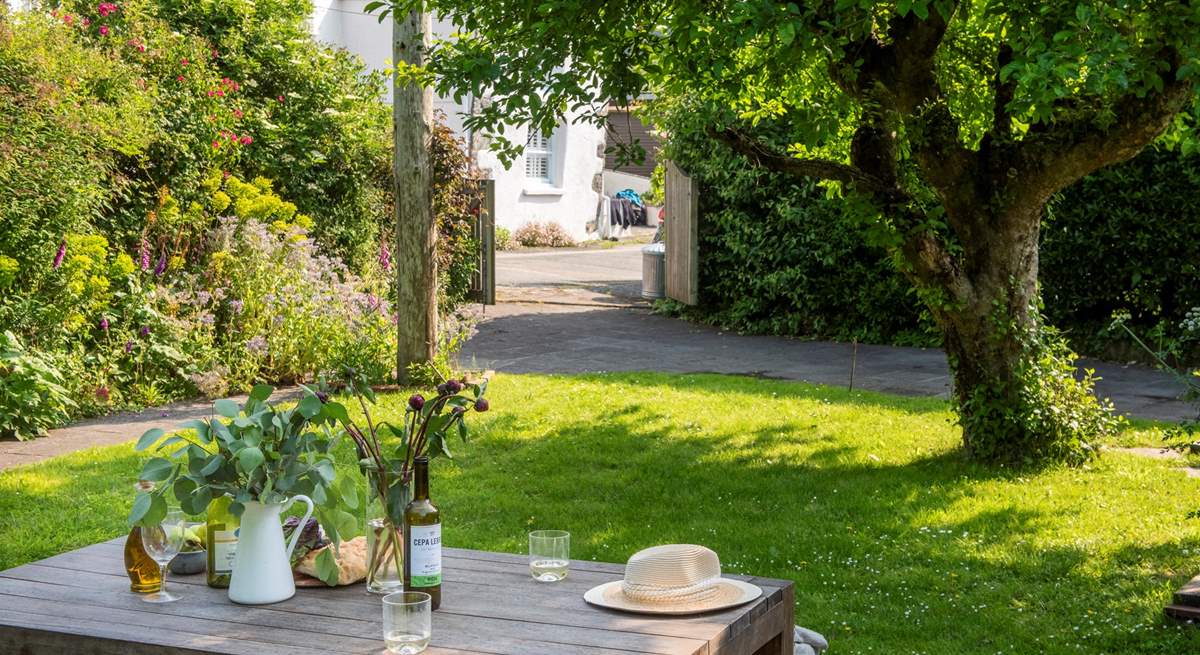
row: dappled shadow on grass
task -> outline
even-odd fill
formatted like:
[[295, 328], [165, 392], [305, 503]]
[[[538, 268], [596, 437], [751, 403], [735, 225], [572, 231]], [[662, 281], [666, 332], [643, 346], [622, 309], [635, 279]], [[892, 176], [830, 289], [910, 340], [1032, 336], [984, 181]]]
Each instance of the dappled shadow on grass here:
[[682, 373], [636, 372], [586, 373], [566, 375], [554, 374], [545, 377], [610, 384], [636, 385], [642, 397], [654, 398], [659, 390], [667, 390], [713, 394], [730, 394], [743, 395], [753, 399], [809, 400], [868, 408], [877, 408], [914, 415], [923, 415], [949, 412], [951, 407], [948, 401], [934, 397], [899, 396], [876, 391], [852, 390], [836, 386], [739, 374], [712, 372]]
[[[482, 441], [448, 484], [454, 487], [446, 511], [465, 519], [450, 533], [464, 545], [521, 552], [521, 536], [531, 528], [561, 528], [573, 531], [576, 557], [621, 562], [638, 549], [661, 543], [701, 543], [715, 549], [729, 571], [795, 580], [800, 620], [843, 641], [849, 652], [993, 653], [998, 652], [1098, 652], [1153, 653], [1200, 644], [1200, 639], [1162, 625], [1163, 589], [1194, 574], [1170, 563], [1183, 561], [1182, 549], [1200, 549], [1195, 530], [1158, 545], [1133, 543], [1100, 527], [1073, 538], [1067, 533], [1095, 509], [1075, 502], [1054, 502], [1062, 471], [1041, 475], [971, 465], [954, 449], [876, 461], [833, 426], [791, 421], [744, 431], [701, 429], [669, 424], [654, 403], [637, 401], [550, 426], [539, 425], [532, 439], [519, 420], [492, 423], [481, 430]], [[1124, 484], [1095, 471], [1091, 484]], [[798, 389], [797, 398], [824, 398]]]

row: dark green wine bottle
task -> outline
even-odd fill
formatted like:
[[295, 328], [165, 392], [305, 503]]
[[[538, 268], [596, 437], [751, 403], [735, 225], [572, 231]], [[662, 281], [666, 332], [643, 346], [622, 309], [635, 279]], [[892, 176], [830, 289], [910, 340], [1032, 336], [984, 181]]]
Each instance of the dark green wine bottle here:
[[423, 456], [414, 459], [414, 496], [405, 511], [405, 518], [408, 529], [405, 575], [405, 590], [430, 593], [432, 609], [438, 609], [441, 601], [442, 569], [442, 554], [440, 512], [429, 499], [428, 469], [429, 459]]

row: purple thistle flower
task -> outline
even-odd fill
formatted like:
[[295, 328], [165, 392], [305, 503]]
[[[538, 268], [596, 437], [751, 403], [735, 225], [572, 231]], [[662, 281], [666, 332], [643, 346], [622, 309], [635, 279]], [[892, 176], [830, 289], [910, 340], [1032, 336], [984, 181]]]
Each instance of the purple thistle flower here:
[[243, 311], [244, 305], [243, 301], [236, 299], [229, 301], [229, 306], [232, 312], [239, 314]]
[[64, 239], [60, 244], [53, 261], [52, 269], [57, 269], [61, 267], [66, 253], [66, 243]]
[[131, 352], [133, 348], [133, 341], [128, 339], [124, 347], [125, 351], [127, 354], [131, 353]]
[[423, 407], [425, 403], [425, 399], [422, 395], [418, 394], [414, 394], [409, 398], [408, 403], [410, 407], [414, 410], [420, 411]]
[[167, 262], [167, 258], [164, 252], [160, 257], [154, 269], [153, 274], [156, 276], [161, 276], [165, 270]]
[[144, 238], [142, 238], [139, 248], [140, 265], [143, 272], [149, 270], [150, 266], [150, 257], [148, 241]]
[[474, 409], [478, 412], [487, 412], [490, 407], [489, 402], [484, 398], [480, 398], [475, 401], [474, 405]]
[[150, 326], [144, 326], [140, 329], [139, 333], [142, 337], [146, 337], [150, 335], [151, 331]]
[[102, 317], [99, 322], [100, 329], [107, 332], [110, 326], [108, 319], [106, 317]]

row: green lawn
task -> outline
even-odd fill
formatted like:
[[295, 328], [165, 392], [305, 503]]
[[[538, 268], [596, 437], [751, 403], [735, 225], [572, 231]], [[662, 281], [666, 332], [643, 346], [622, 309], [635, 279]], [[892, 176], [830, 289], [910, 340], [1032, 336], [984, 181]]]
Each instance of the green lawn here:
[[[835, 653], [922, 653], [950, 655], [1012, 653], [1200, 653], [1200, 629], [1164, 622], [1160, 610], [1172, 591], [1200, 570], [1200, 519], [1186, 518], [1200, 503], [1200, 480], [1187, 479], [1168, 463], [1111, 453], [1089, 468], [1014, 472], [975, 467], [959, 459], [956, 429], [945, 403], [746, 378], [706, 375], [623, 374], [578, 376], [501, 376], [490, 388], [493, 412], [473, 417], [474, 441], [458, 448], [456, 463], [437, 462], [432, 493], [442, 509], [448, 545], [522, 553], [529, 528], [560, 528], [572, 531], [574, 557], [621, 562], [638, 549], [664, 542], [696, 542], [716, 549], [728, 571], [793, 579], [797, 586], [797, 621], [829, 636]], [[0, 569], [121, 534], [140, 457], [123, 445], [86, 452], [0, 474]], [[1156, 443], [1155, 430], [1142, 426], [1121, 436], [1120, 443]], [[390, 408], [400, 408], [400, 395], [381, 401]]]

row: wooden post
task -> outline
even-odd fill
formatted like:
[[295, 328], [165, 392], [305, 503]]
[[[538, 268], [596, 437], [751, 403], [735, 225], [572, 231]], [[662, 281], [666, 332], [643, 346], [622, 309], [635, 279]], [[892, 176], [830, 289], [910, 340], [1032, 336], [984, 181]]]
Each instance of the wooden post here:
[[[436, 256], [437, 228], [432, 209], [430, 148], [432, 115], [432, 91], [415, 84], [393, 80], [394, 157], [393, 161], [395, 214], [398, 334], [397, 375], [401, 383], [407, 383], [409, 364], [433, 361], [437, 340], [437, 273]], [[431, 19], [427, 12], [413, 10], [406, 13], [393, 12], [393, 62], [424, 66], [430, 43]]]

